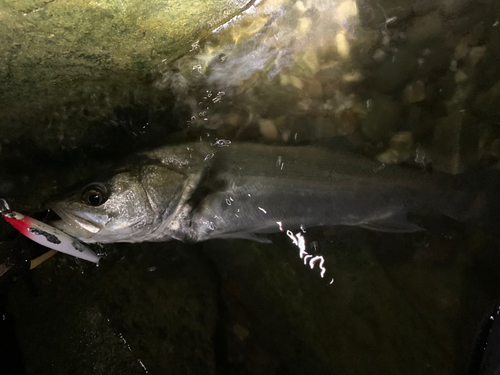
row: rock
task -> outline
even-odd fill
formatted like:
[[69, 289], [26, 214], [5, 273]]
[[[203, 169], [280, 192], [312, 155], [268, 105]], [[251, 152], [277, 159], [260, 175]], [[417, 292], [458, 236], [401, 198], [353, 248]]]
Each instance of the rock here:
[[394, 102], [392, 98], [389, 96], [376, 93], [368, 101], [368, 110], [366, 118], [362, 123], [361, 127], [363, 132], [372, 142], [376, 143], [387, 140], [391, 137], [393, 131], [397, 128], [398, 122], [398, 118], [400, 109], [398, 104]]
[[378, 29], [385, 24], [391, 21], [402, 20], [410, 16], [413, 10], [412, 7], [412, 1], [408, 0], [358, 0], [357, 3], [359, 15], [362, 25], [371, 28]]
[[363, 78], [362, 74], [358, 71], [352, 71], [354, 72], [347, 73], [342, 75], [342, 79], [346, 82], [359, 82], [363, 80]]
[[409, 131], [403, 131], [395, 134], [391, 139], [389, 143], [389, 148], [385, 151], [377, 156], [376, 159], [380, 162], [386, 164], [394, 164], [403, 162], [409, 159], [412, 154], [413, 150], [413, 134]]
[[390, 56], [385, 60], [375, 72], [374, 77], [375, 81], [374, 83], [376, 88], [383, 93], [388, 93], [396, 89], [409, 80], [418, 68], [417, 56], [414, 52], [404, 49], [395, 53], [392, 57]]
[[389, 143], [389, 147], [397, 152], [398, 158], [398, 162], [403, 162], [409, 159], [413, 153], [414, 149], [414, 140], [413, 133], [409, 131], [403, 131], [395, 134], [391, 139]]
[[336, 16], [340, 23], [343, 23], [350, 18], [355, 17], [358, 15], [358, 10], [356, 2], [352, 0], [346, 0], [348, 1], [344, 1], [337, 6], [336, 11]]
[[409, 103], [414, 103], [419, 102], [425, 100], [426, 96], [425, 95], [425, 85], [423, 81], [419, 80], [418, 80], [406, 86], [404, 93], [405, 100]]
[[474, 109], [476, 110], [486, 119], [493, 122], [500, 121], [500, 114], [498, 111], [498, 104], [500, 101], [500, 81], [498, 81], [487, 91], [480, 92], [476, 97], [474, 101]]
[[306, 93], [309, 97], [314, 98], [322, 98], [323, 96], [323, 91], [321, 82], [317, 80], [311, 79], [309, 79], [304, 82], [305, 90]]
[[248, 124], [251, 117], [248, 112], [241, 110], [239, 111], [233, 111], [229, 113], [230, 114], [226, 116], [226, 123], [230, 125], [231, 127], [236, 128], [242, 128]]
[[455, 82], [458, 84], [462, 83], [467, 81], [469, 77], [467, 75], [463, 70], [460, 69], [456, 71], [455, 78]]
[[419, 16], [423, 15], [435, 9], [439, 4], [439, 0], [415, 0], [413, 4], [413, 10], [416, 15]]
[[[36, 116], [43, 117], [68, 109], [71, 124], [89, 122], [89, 116], [105, 116], [111, 113], [118, 103], [125, 105], [130, 103], [130, 96], [140, 95], [141, 87], [147, 87], [151, 91], [151, 72], [155, 70], [159, 63], [172, 61], [190, 50], [192, 43], [240, 12], [247, 4], [248, 0], [193, 0], [188, 3], [181, 1], [150, 0], [141, 2], [108, 0], [96, 1], [77, 0], [73, 1], [33, 0], [8, 0], [0, 4], [0, 15], [2, 13], [0, 51], [3, 61], [0, 68], [0, 99], [3, 109], [0, 115], [2, 122], [13, 119], [19, 123], [30, 115], [28, 122], [35, 122]], [[30, 131], [18, 125], [17, 132]], [[124, 97], [129, 99], [129, 103], [124, 103]], [[53, 123], [59, 121], [56, 114]], [[84, 109], [88, 115], [81, 115]]]
[[302, 17], [298, 19], [297, 24], [297, 32], [302, 36], [306, 35], [307, 33], [310, 29], [312, 24], [312, 20], [310, 18], [306, 17]]
[[308, 9], [304, 3], [304, 2], [300, 1], [300, 0], [295, 3], [294, 8], [298, 10], [301, 13], [303, 13], [307, 11]]
[[477, 163], [478, 158], [479, 136], [476, 118], [466, 112], [456, 111], [445, 117], [440, 119], [435, 127], [432, 146], [432, 152], [433, 168], [439, 171], [452, 174], [464, 172], [468, 167]]
[[360, 115], [353, 110], [353, 108], [345, 108], [339, 115], [339, 119], [340, 123], [336, 127], [338, 135], [342, 136], [346, 136], [351, 134], [355, 132], [358, 124]]
[[479, 47], [475, 47], [471, 48], [469, 53], [471, 66], [472, 65], [473, 66], [477, 65], [478, 62], [481, 61], [485, 54], [486, 50], [486, 46], [477, 46]]
[[257, 33], [263, 29], [268, 21], [268, 16], [260, 14], [260, 15], [255, 14], [251, 17], [246, 17], [242, 22], [235, 25], [230, 29], [231, 38], [234, 43], [238, 43], [244, 40], [253, 36]]
[[397, 133], [391, 138], [391, 139], [389, 143], [390, 148], [391, 148], [400, 152], [401, 153], [409, 151], [413, 145], [413, 136], [412, 132], [408, 131], [402, 131]]
[[374, 53], [372, 57], [375, 61], [380, 62], [384, 60], [386, 56], [386, 53], [381, 49], [377, 49]]
[[[199, 374], [202, 368], [204, 374], [215, 374], [215, 357], [212, 345], [218, 314], [215, 280], [211, 269], [199, 256], [189, 251], [183, 251], [176, 245], [169, 248], [169, 255], [159, 258], [156, 253], [164, 248], [164, 243], [155, 246], [127, 245], [121, 247], [119, 256], [111, 251], [97, 270], [62, 254], [58, 254], [33, 271], [29, 281], [24, 279], [9, 291], [14, 297], [10, 309], [16, 314], [17, 332], [27, 374], [124, 374], [128, 375], [143, 374], [147, 371], [162, 374]], [[36, 297], [30, 291], [34, 286], [39, 293]]]
[[289, 80], [291, 84], [291, 85], [300, 90], [302, 90], [304, 86], [303, 82], [297, 77], [292, 75], [293, 76], [289, 76]]
[[277, 129], [273, 121], [268, 119], [261, 119], [259, 122], [259, 126], [260, 132], [264, 138], [268, 139], [269, 140], [275, 140], [279, 138], [279, 134]]
[[471, 0], [440, 0], [440, 9], [445, 15], [450, 16], [458, 14], [460, 11], [464, 9], [467, 5], [471, 3]]
[[469, 51], [470, 47], [470, 39], [468, 34], [466, 37], [462, 38], [458, 44], [456, 46], [454, 52], [454, 57], [456, 60], [460, 60], [464, 58], [465, 58]]
[[410, 129], [415, 139], [420, 142], [422, 141], [426, 142], [432, 138], [436, 120], [435, 119], [435, 114], [424, 109], [417, 105], [412, 105], [409, 110], [406, 119], [404, 126], [405, 129]]
[[375, 53], [377, 49], [381, 47], [381, 41], [382, 37], [381, 33], [377, 30], [371, 30], [358, 27], [353, 33], [349, 32], [347, 34], [349, 37], [348, 41], [349, 45], [351, 59], [362, 64], [367, 64], [371, 63], [370, 59]]
[[439, 13], [436, 11], [426, 15], [415, 18], [412, 25], [407, 32], [408, 43], [414, 45], [420, 45], [433, 39], [435, 39], [443, 36], [444, 27], [443, 22]]
[[297, 57], [297, 62], [307, 73], [311, 73], [314, 74], [318, 72], [320, 67], [316, 50], [312, 48], [311, 48], [307, 50], [299, 57]]
[[339, 54], [342, 58], [346, 58], [349, 57], [349, 45], [345, 35], [344, 32], [338, 32], [336, 36], [337, 49]]
[[432, 48], [426, 49], [422, 52], [418, 72], [419, 77], [426, 77], [435, 72], [439, 72], [445, 70], [449, 68], [452, 57], [451, 53], [441, 45], [439, 46], [433, 46]]
[[[416, 293], [424, 281], [427, 286], [440, 285], [439, 279], [434, 272], [423, 272], [410, 261], [405, 260], [413, 245], [390, 236], [337, 226], [329, 228], [328, 242], [309, 227], [305, 236], [308, 252], [314, 240], [317, 253], [325, 258], [326, 277], [322, 278], [299, 258], [297, 249], [285, 235], [273, 237], [273, 244], [264, 246], [248, 242], [209, 241], [202, 245], [222, 275], [222, 301], [230, 301], [228, 314], [230, 320], [229, 331], [236, 336], [233, 340], [241, 344], [242, 334], [248, 345], [240, 358], [232, 356], [233, 361], [241, 361], [247, 369], [253, 364], [255, 370], [250, 374], [360, 374], [370, 372], [367, 368], [375, 369], [377, 374], [401, 373], [414, 374], [422, 370], [422, 360], [432, 369], [442, 366], [444, 372], [451, 372], [457, 352], [441, 348], [443, 342], [427, 341], [428, 333], [421, 328], [432, 323], [432, 332], [437, 332], [448, 347], [453, 347], [453, 330], [445, 322], [456, 314], [459, 303], [461, 270], [450, 272], [449, 267], [441, 267], [439, 276], [452, 281], [443, 288], [429, 287], [424, 292]], [[397, 273], [397, 279], [387, 278], [387, 268]], [[434, 302], [447, 299], [454, 302], [444, 307]], [[410, 283], [415, 287], [401, 290], [398, 285]], [[234, 329], [235, 325], [243, 326], [249, 333], [247, 338], [245, 330]], [[417, 296], [409, 303], [404, 295]], [[329, 271], [334, 279], [332, 285], [325, 286], [330, 280]], [[383, 255], [391, 260], [384, 262], [379, 260]], [[330, 250], [332, 241], [336, 251]], [[402, 256], [401, 248], [408, 250]], [[357, 355], [362, 352], [363, 362]]]
[[378, 155], [376, 158], [380, 163], [387, 164], [395, 164], [399, 162], [399, 157], [398, 152], [392, 149], [389, 149], [384, 152]]

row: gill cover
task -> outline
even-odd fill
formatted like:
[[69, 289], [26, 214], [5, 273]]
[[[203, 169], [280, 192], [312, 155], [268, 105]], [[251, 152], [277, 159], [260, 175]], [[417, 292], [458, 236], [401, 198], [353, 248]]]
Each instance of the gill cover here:
[[78, 238], [85, 242], [138, 242], [146, 240], [149, 233], [155, 230], [174, 207], [182, 191], [182, 187], [185, 179], [184, 175], [163, 165], [143, 165], [120, 168], [113, 177], [106, 181], [95, 182], [78, 189], [66, 198], [48, 204], [63, 220], [52, 224], [69, 234]]

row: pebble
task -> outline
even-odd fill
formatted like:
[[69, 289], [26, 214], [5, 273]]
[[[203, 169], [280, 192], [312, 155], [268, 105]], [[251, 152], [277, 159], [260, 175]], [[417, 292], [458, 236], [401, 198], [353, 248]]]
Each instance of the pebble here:
[[358, 10], [356, 2], [352, 0], [342, 2], [336, 9], [337, 15], [337, 19], [342, 23], [344, 23], [348, 18], [357, 16], [358, 14]]
[[498, 110], [498, 104], [500, 101], [500, 80], [493, 85], [486, 91], [480, 92], [476, 97], [474, 101], [474, 109], [491, 122], [495, 122], [500, 121], [500, 114]]
[[456, 46], [454, 52], [454, 57], [456, 60], [460, 60], [466, 57], [466, 56], [469, 52], [469, 42], [470, 38], [466, 37], [462, 38], [458, 44]]
[[451, 53], [441, 48], [435, 48], [430, 49], [426, 49], [422, 52], [418, 70], [419, 77], [432, 75], [435, 72], [444, 70], [449, 68], [452, 57]]
[[436, 125], [434, 131], [432, 146], [432, 152], [433, 168], [438, 171], [453, 174], [464, 172], [470, 165], [474, 165], [477, 161], [479, 140], [477, 121], [472, 115], [457, 110], [440, 119]]
[[303, 2], [301, 1], [297, 1], [294, 6], [300, 13], [303, 13], [307, 11], [307, 9]]
[[331, 119], [323, 117], [319, 117], [314, 120], [315, 135], [317, 139], [322, 139], [331, 138], [338, 135], [343, 135], [338, 130], [335, 123]]
[[408, 29], [407, 33], [408, 43], [411, 44], [420, 44], [439, 37], [443, 35], [443, 22], [440, 15], [437, 11], [435, 11], [426, 15], [415, 18], [412, 26]]
[[404, 91], [404, 97], [407, 103], [414, 103], [423, 101], [426, 97], [425, 92], [425, 85], [423, 81], [419, 80], [418, 80], [406, 86], [405, 90]]
[[336, 34], [337, 51], [342, 58], [346, 58], [349, 57], [350, 48], [344, 32], [340, 32]]
[[396, 150], [405, 151], [403, 150], [408, 150], [412, 147], [413, 143], [413, 133], [410, 131], [402, 131], [397, 133], [391, 138], [391, 139], [389, 143], [390, 147]]
[[289, 75], [288, 75], [284, 73], [280, 73], [279, 75], [280, 83], [281, 86], [286, 86], [291, 84], [290, 78]]
[[374, 53], [372, 57], [376, 62], [380, 62], [384, 60], [386, 56], [386, 53], [381, 49], [377, 49]]
[[468, 3], [472, 2], [472, 0], [441, 0], [440, 2], [439, 0], [440, 10], [447, 16], [451, 16], [459, 14], [461, 10], [465, 9], [464, 8], [467, 4]]
[[296, 28], [299, 35], [303, 36], [307, 34], [311, 28], [312, 22], [312, 21], [310, 18], [306, 17], [302, 17], [298, 19], [297, 28]]
[[302, 90], [304, 87], [303, 81], [298, 78], [299, 77], [293, 76], [289, 76], [288, 78], [291, 85], [300, 90]]
[[389, 148], [385, 151], [377, 156], [376, 159], [380, 162], [386, 164], [394, 164], [403, 162], [409, 159], [412, 154], [414, 142], [412, 132], [408, 131], [403, 131], [395, 134], [391, 139], [389, 143]]
[[305, 89], [305, 91], [309, 97], [314, 98], [322, 98], [323, 96], [323, 90], [321, 82], [317, 80], [311, 79], [306, 79], [304, 83]]
[[382, 92], [387, 93], [392, 91], [400, 86], [410, 79], [414, 73], [418, 69], [417, 56], [413, 51], [405, 49], [396, 52], [393, 56], [389, 56], [379, 67], [375, 72], [375, 85], [378, 90]]
[[399, 162], [399, 156], [397, 151], [392, 149], [388, 149], [382, 153], [378, 155], [377, 154], [376, 161], [377, 159], [380, 163], [387, 164], [395, 164]]
[[379, 29], [392, 22], [399, 20], [403, 20], [410, 16], [413, 12], [412, 5], [413, 0], [370, 0], [368, 1], [357, 2], [360, 6], [358, 10], [360, 19], [363, 25], [374, 28]]
[[415, 14], [419, 16], [423, 15], [436, 8], [436, 6], [440, 3], [436, 0], [415, 0], [413, 4], [413, 10]]
[[342, 77], [345, 82], [359, 82], [363, 80], [363, 78], [362, 74], [358, 71], [352, 71], [354, 72], [344, 74]]
[[338, 135], [342, 136], [346, 136], [353, 133], [356, 129], [359, 115], [355, 111], [355, 110], [351, 108], [347, 108], [342, 111], [339, 115], [340, 124], [337, 127]]
[[455, 81], [457, 84], [462, 83], [468, 80], [468, 76], [467, 75], [463, 70], [459, 69], [455, 74]]
[[265, 138], [269, 140], [275, 140], [279, 138], [279, 133], [274, 123], [274, 121], [267, 119], [261, 119], [259, 122], [259, 128], [261, 135]]
[[320, 64], [319, 64], [317, 55], [315, 49], [308, 49], [303, 55], [301, 60], [305, 66], [309, 69], [312, 74], [314, 74], [318, 72]]
[[374, 93], [372, 97], [368, 102], [368, 108], [367, 115], [362, 124], [362, 131], [370, 140], [376, 143], [383, 141], [385, 141], [396, 128], [398, 124], [400, 105], [393, 100], [390, 96]]
[[470, 53], [469, 53], [471, 65], [474, 66], [480, 61], [481, 61], [485, 54], [486, 50], [486, 46], [477, 46], [479, 47], [475, 47], [471, 48]]
[[233, 127], [241, 127], [245, 126], [248, 122], [249, 116], [248, 114], [242, 111], [232, 111], [227, 117], [227, 118], [226, 122]]

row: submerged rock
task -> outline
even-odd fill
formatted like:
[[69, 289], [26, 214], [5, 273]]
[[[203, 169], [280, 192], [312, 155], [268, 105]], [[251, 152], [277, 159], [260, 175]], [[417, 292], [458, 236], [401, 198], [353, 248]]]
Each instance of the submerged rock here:
[[377, 156], [377, 160], [382, 163], [387, 164], [394, 164], [403, 162], [409, 159], [412, 154], [414, 150], [414, 145], [413, 134], [408, 131], [403, 131], [395, 134], [391, 139], [389, 143], [389, 148], [385, 151]]
[[443, 36], [444, 25], [440, 15], [438, 12], [433, 12], [426, 15], [419, 17], [415, 18], [414, 22], [407, 32], [408, 39], [408, 43], [418, 45], [433, 39]]
[[[125, 97], [131, 105], [130, 95], [135, 96], [142, 91], [138, 86], [150, 86], [151, 80], [150, 73], [159, 62], [172, 61], [188, 51], [194, 42], [239, 13], [247, 4], [249, 0], [169, 1], [160, 0], [142, 1], [84, 1], [8, 0], [0, 4], [0, 31], [3, 37], [0, 42], [0, 54], [4, 60], [0, 67], [0, 102], [3, 108], [0, 117], [4, 124], [8, 118], [14, 121], [26, 120], [28, 113], [31, 121], [42, 121], [44, 116], [53, 112], [54, 123], [68, 116], [73, 117], [73, 122], [86, 122], [88, 117], [109, 115], [118, 103], [124, 104]], [[15, 136], [27, 130], [19, 125], [8, 134], [2, 129], [4, 137]], [[150, 101], [155, 95], [148, 94]]]
[[412, 1], [406, 0], [359, 0], [358, 5], [361, 21], [363, 24], [373, 28], [377, 28], [388, 23], [405, 19], [412, 13]]
[[409, 103], [414, 103], [423, 101], [426, 98], [425, 93], [425, 85], [423, 81], [419, 80], [410, 84], [405, 87], [404, 94], [405, 100]]
[[469, 167], [477, 163], [478, 157], [479, 137], [477, 119], [473, 116], [462, 111], [455, 111], [448, 116], [440, 119], [435, 128], [433, 140], [433, 147], [432, 152], [433, 166], [436, 170], [448, 173], [455, 174], [463, 172]]
[[400, 108], [398, 104], [389, 96], [385, 95], [375, 94], [368, 102], [368, 110], [366, 118], [362, 124], [362, 128], [363, 132], [369, 140], [375, 143], [387, 140], [398, 125], [398, 119]]
[[392, 56], [386, 59], [375, 72], [375, 88], [384, 93], [388, 93], [398, 88], [411, 78], [418, 68], [417, 56], [412, 50], [404, 49], [397, 52]]
[[101, 262], [99, 268], [81, 263], [72, 258], [59, 254], [33, 271], [31, 281], [24, 279], [11, 288], [12, 302], [9, 309], [16, 317], [19, 344], [24, 355], [24, 363], [27, 374], [114, 374], [135, 375], [150, 372], [156, 374], [216, 374], [214, 342], [218, 312], [216, 289], [216, 281], [209, 266], [192, 249], [184, 251], [174, 244], [165, 254], [165, 244], [123, 245], [117, 253], [107, 255], [114, 260]]

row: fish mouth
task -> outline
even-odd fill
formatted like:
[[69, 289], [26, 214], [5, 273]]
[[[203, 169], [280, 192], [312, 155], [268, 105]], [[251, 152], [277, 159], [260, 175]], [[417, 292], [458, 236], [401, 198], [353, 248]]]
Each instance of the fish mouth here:
[[85, 241], [90, 239], [102, 229], [104, 228], [97, 224], [91, 219], [93, 215], [85, 212], [78, 211], [72, 212], [56, 204], [49, 204], [49, 207], [61, 220], [53, 220], [50, 224], [66, 233], [67, 234]]

